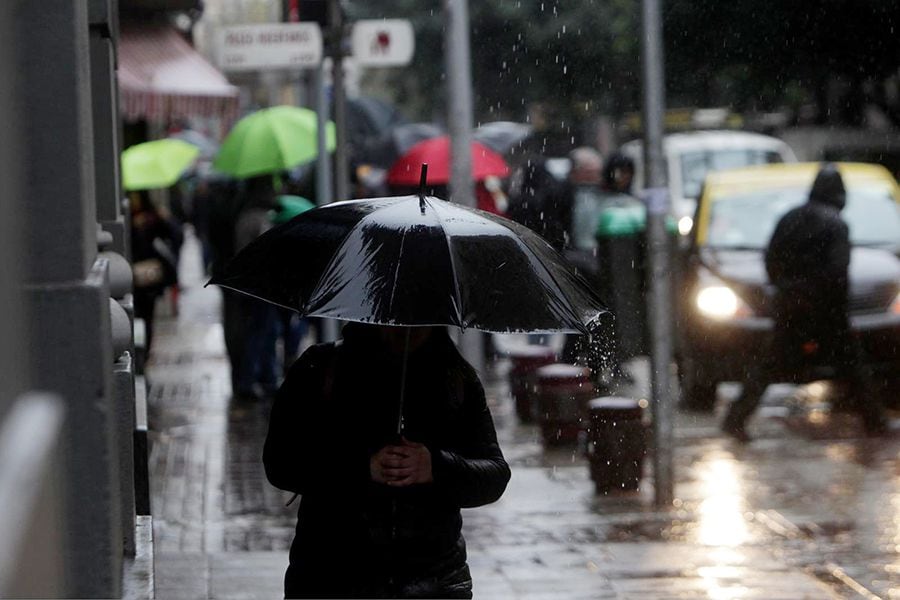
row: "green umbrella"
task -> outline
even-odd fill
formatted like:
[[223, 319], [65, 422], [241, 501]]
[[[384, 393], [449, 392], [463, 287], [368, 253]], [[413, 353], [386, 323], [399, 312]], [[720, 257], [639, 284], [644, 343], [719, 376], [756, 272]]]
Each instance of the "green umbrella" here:
[[131, 146], [121, 153], [121, 161], [123, 184], [126, 191], [164, 188], [174, 185], [199, 155], [199, 148], [189, 143], [175, 139], [161, 139]]
[[280, 224], [289, 221], [300, 214], [315, 207], [315, 204], [300, 195], [282, 195], [277, 198], [277, 208], [270, 212], [269, 216], [273, 224]]
[[[317, 157], [317, 113], [308, 109], [289, 106], [278, 106], [255, 112], [241, 119], [226, 137], [213, 164], [215, 170], [239, 178], [243, 178], [290, 169]], [[328, 122], [326, 129], [326, 146], [329, 152], [335, 149], [335, 132], [333, 122]]]

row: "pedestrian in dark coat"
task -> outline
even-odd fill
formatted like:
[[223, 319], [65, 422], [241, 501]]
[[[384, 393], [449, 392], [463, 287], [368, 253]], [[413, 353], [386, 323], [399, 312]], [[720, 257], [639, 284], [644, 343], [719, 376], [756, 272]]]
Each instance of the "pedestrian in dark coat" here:
[[[849, 269], [851, 250], [848, 227], [840, 215], [846, 201], [846, 193], [842, 178], [835, 166], [826, 163], [821, 169], [814, 182], [807, 202], [787, 212], [778, 223], [767, 248], [765, 262], [770, 282], [775, 286], [774, 311], [775, 330], [773, 351], [768, 353], [768, 371], [781, 369], [794, 373], [802, 359], [813, 355], [816, 363], [834, 367], [840, 376], [848, 379], [852, 387], [851, 398], [867, 432], [873, 434], [883, 433], [886, 427], [882, 407], [871, 390], [870, 382], [864, 371], [860, 348], [849, 330]], [[755, 410], [766, 387], [759, 369], [751, 368], [740, 397], [732, 404], [723, 424], [724, 431], [742, 440], [749, 440], [744, 423]]]
[[536, 232], [555, 248], [561, 252], [567, 245], [571, 222], [571, 196], [565, 182], [560, 181], [547, 169], [547, 161], [541, 157], [533, 157], [514, 175], [507, 214], [509, 218]]
[[155, 307], [158, 297], [162, 295], [167, 287], [178, 285], [178, 267], [177, 250], [184, 241], [180, 223], [176, 221], [166, 209], [156, 207], [150, 199], [147, 190], [129, 192], [131, 226], [130, 233], [131, 253], [134, 281], [134, 303], [135, 317], [143, 320], [145, 324], [145, 350], [149, 354], [153, 338]]
[[268, 479], [275, 486], [301, 495], [297, 527], [285, 580], [286, 597], [349, 598], [472, 598], [472, 582], [467, 564], [460, 509], [495, 502], [504, 491], [511, 474], [501, 452], [482, 387], [474, 370], [463, 360], [443, 328], [411, 328], [405, 383], [402, 439], [397, 434], [405, 328], [347, 324], [340, 342], [313, 346], [292, 366], [273, 405], [263, 458]]

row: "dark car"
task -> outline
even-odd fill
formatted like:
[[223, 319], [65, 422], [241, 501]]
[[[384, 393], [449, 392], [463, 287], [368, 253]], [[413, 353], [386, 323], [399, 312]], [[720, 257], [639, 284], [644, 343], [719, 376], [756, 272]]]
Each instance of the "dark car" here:
[[[690, 248], [684, 258], [677, 314], [679, 374], [681, 378], [683, 407], [709, 411], [715, 403], [717, 384], [724, 381], [739, 381], [749, 361], [759, 361], [763, 352], [768, 352], [773, 329], [772, 308], [773, 291], [764, 266], [765, 248], [780, 217], [790, 209], [806, 201], [813, 180], [821, 165], [813, 163], [753, 167], [710, 173], [698, 204]], [[867, 364], [885, 381], [895, 384], [900, 368], [900, 265], [897, 254], [900, 249], [900, 188], [887, 170], [880, 166], [856, 163], [838, 164], [847, 189], [847, 204], [842, 214], [849, 227], [852, 249], [850, 269], [850, 293], [851, 329], [861, 342]], [[830, 377], [829, 365], [818, 364], [813, 355], [790, 360], [791, 370], [769, 373], [770, 382], [806, 382]]]

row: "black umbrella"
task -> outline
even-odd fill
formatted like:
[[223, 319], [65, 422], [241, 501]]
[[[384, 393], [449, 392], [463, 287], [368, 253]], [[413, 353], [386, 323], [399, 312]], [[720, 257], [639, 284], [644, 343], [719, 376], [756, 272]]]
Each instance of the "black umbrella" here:
[[411, 326], [446, 325], [496, 332], [589, 332], [590, 325], [605, 311], [598, 297], [557, 251], [531, 230], [493, 214], [421, 195], [345, 201], [309, 210], [288, 222], [270, 229], [240, 252], [211, 282], [300, 312], [304, 315], [386, 325]]
[[425, 122], [415, 122], [395, 125], [383, 133], [380, 137], [369, 139], [357, 149], [355, 157], [358, 162], [388, 168], [418, 142], [444, 135], [444, 130], [436, 124]]
[[598, 297], [557, 251], [532, 231], [501, 217], [431, 197], [403, 196], [341, 202], [310, 210], [270, 230], [246, 247], [210, 282], [313, 316], [377, 324], [416, 326], [448, 325], [494, 332], [588, 332], [588, 325], [605, 311]]

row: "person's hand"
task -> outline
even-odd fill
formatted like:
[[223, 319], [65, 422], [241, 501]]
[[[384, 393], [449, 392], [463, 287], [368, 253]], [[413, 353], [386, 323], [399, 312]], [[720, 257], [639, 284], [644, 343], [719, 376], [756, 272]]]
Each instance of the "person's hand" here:
[[370, 458], [370, 474], [374, 481], [394, 487], [404, 487], [416, 484], [428, 483], [433, 481], [431, 455], [427, 447], [420, 443], [412, 442], [402, 437], [401, 444], [385, 446]]

